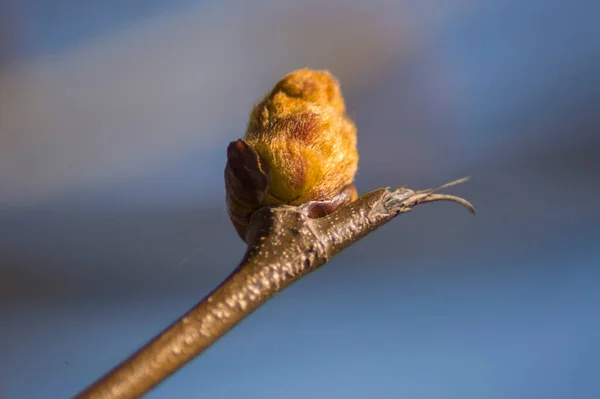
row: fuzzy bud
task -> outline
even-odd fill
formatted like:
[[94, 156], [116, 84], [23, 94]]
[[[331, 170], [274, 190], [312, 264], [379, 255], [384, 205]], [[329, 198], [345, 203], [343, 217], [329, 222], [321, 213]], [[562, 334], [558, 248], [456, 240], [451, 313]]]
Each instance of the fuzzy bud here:
[[330, 201], [353, 181], [358, 165], [355, 124], [345, 115], [344, 102], [339, 85], [335, 78], [327, 72], [303, 69], [291, 73], [278, 82], [269, 94], [253, 109], [244, 138], [230, 144], [225, 175], [229, 214], [240, 236], [244, 239], [251, 215], [258, 208], [268, 205], [299, 205], [312, 201]]

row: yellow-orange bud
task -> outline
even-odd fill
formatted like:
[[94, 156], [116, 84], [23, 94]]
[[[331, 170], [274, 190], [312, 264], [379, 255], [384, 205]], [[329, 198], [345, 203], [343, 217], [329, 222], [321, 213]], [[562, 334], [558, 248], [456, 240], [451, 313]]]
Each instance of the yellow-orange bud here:
[[[344, 102], [339, 85], [335, 78], [327, 72], [302, 69], [289, 74], [279, 81], [268, 95], [253, 108], [244, 138], [230, 144], [228, 151], [228, 160], [225, 172], [228, 210], [233, 223], [240, 236], [244, 239], [251, 215], [257, 209], [266, 205], [301, 205], [312, 201], [336, 204], [327, 208], [327, 212], [356, 198], [356, 191], [346, 189], [353, 182], [359, 160], [356, 145], [356, 129], [353, 122], [346, 116]], [[343, 190], [345, 195], [342, 199], [336, 198]]]

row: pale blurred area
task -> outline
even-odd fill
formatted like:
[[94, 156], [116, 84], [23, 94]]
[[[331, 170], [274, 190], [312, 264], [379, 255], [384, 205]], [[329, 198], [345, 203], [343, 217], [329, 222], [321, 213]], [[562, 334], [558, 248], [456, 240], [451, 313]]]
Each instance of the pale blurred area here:
[[600, 37], [600, 4], [594, 1], [516, 0], [345, 1], [337, 0], [282, 1], [104, 0], [0, 0], [0, 398], [63, 398], [71, 396], [111, 368], [199, 300], [231, 272], [245, 251], [225, 213], [223, 179], [226, 143], [242, 136], [250, 108], [284, 74], [304, 66], [332, 71], [341, 81], [349, 112], [358, 125], [361, 160], [356, 184], [362, 193], [382, 186], [430, 187], [470, 174], [472, 182], [451, 191], [470, 198], [481, 212], [474, 218], [454, 204], [425, 205], [374, 233], [268, 303], [207, 352], [150, 394], [148, 398], [370, 398], [599, 398], [600, 318]]

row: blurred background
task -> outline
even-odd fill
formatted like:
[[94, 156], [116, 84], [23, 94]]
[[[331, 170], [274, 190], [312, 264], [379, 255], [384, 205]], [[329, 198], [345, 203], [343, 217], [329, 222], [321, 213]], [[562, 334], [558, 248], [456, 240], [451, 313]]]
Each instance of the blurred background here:
[[343, 1], [209, 0], [0, 0], [0, 398], [64, 398], [75, 394], [131, 353], [197, 302], [233, 270], [245, 249], [225, 215], [223, 175], [226, 145], [243, 134], [250, 109], [282, 75], [303, 66], [329, 70], [340, 79], [350, 114], [358, 124], [361, 161], [356, 183], [361, 193], [383, 186], [431, 187], [470, 174], [472, 181], [451, 191], [469, 198], [480, 211], [475, 219], [457, 205], [439, 203], [423, 206], [378, 230], [270, 301], [205, 353], [148, 395], [152, 398], [368, 398], [600, 398], [600, 211], [596, 195], [600, 195], [600, 4], [594, 1], [518, 0]]

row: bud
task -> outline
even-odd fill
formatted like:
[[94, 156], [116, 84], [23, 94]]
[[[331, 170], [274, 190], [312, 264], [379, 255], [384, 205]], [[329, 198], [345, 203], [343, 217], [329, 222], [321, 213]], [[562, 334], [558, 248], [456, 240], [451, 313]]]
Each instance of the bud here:
[[356, 192], [351, 185], [357, 170], [358, 161], [355, 124], [346, 116], [344, 102], [338, 82], [330, 73], [303, 69], [291, 73], [278, 82], [269, 94], [252, 110], [245, 137], [230, 144], [228, 148], [228, 159], [225, 171], [226, 192], [229, 215], [240, 237], [244, 239], [253, 212], [261, 207], [271, 205], [297, 205], [309, 204], [322, 207], [320, 211], [310, 213], [318, 216], [328, 213], [356, 198]]

